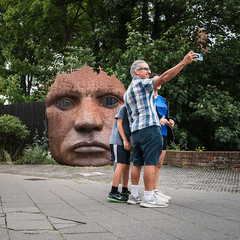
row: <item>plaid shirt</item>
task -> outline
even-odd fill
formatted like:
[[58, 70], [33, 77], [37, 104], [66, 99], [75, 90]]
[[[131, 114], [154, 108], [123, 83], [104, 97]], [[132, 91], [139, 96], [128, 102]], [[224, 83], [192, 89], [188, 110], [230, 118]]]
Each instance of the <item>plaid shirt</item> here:
[[131, 132], [132, 132], [151, 126], [156, 125], [160, 126], [159, 119], [156, 110], [156, 106], [154, 96], [154, 79], [142, 79], [135, 76], [132, 81], [124, 95], [124, 99], [128, 114], [130, 125]]

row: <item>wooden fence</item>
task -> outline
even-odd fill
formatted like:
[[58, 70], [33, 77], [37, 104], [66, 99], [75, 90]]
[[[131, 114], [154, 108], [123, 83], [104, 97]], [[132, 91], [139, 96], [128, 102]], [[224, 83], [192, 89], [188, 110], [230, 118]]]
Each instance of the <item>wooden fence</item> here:
[[45, 101], [41, 102], [22, 103], [7, 105], [0, 105], [0, 116], [6, 114], [15, 116], [19, 118], [23, 124], [27, 126], [28, 130], [31, 132], [29, 136], [24, 142], [24, 143], [29, 144], [33, 143], [33, 138], [36, 132], [38, 132], [37, 133], [40, 139], [43, 135], [43, 134], [47, 127], [47, 120], [45, 114]]

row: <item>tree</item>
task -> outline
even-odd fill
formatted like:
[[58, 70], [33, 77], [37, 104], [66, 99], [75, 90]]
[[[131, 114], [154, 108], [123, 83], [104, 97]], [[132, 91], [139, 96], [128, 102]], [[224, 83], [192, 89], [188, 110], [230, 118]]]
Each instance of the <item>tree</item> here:
[[[32, 1], [0, 0], [0, 84], [1, 94], [11, 102], [28, 101], [36, 101], [45, 97], [48, 85], [50, 85], [58, 71], [79, 67], [86, 62], [94, 67], [100, 66], [110, 74], [115, 73], [127, 88], [131, 80], [129, 69], [132, 62], [137, 59], [143, 59], [148, 62], [153, 72], [162, 73], [176, 64], [190, 50], [204, 54], [204, 62], [192, 64], [182, 71], [175, 79], [161, 88], [162, 95], [170, 98], [172, 114], [175, 115], [177, 124], [175, 130], [177, 142], [187, 149], [194, 149], [199, 146], [205, 146], [206, 150], [225, 149], [234, 150], [239, 149], [238, 139], [231, 146], [230, 138], [239, 135], [239, 129], [232, 126], [231, 121], [239, 126], [238, 114], [236, 109], [239, 105], [239, 66], [240, 20], [238, 16], [240, 4], [238, 0], [209, 1], [199, 0], [190, 1], [156, 0], [76, 0]], [[225, 113], [223, 109], [231, 109], [235, 114]], [[218, 116], [216, 120], [211, 116], [213, 112]], [[221, 120], [222, 113], [225, 117]], [[204, 129], [209, 129], [205, 134]]]
[[[18, 79], [18, 84], [19, 92], [25, 96], [22, 101], [31, 101], [35, 98], [29, 97], [34, 93], [35, 89], [40, 89], [53, 77], [54, 77], [59, 69], [54, 68], [55, 64], [60, 54], [64, 57], [67, 50], [67, 46], [70, 41], [76, 44], [78, 35], [85, 31], [87, 24], [83, 24], [85, 11], [85, 1], [41, 1], [37, 0], [33, 1], [1, 1], [1, 17], [0, 32], [2, 41], [1, 58], [5, 63], [4, 72], [4, 78], [13, 78], [13, 76]], [[12, 99], [12, 103], [19, 101], [20, 98]]]

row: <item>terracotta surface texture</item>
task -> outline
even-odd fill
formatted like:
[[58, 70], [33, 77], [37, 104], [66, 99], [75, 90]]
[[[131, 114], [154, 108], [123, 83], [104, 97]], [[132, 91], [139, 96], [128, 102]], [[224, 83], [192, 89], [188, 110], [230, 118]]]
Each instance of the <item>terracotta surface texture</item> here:
[[91, 67], [85, 66], [83, 68], [74, 70], [69, 74], [64, 73], [57, 75], [56, 79], [49, 92], [46, 99], [46, 113], [48, 121], [48, 129], [50, 150], [53, 157], [60, 164], [75, 166], [103, 166], [111, 163], [109, 142], [114, 121], [117, 110], [123, 103], [123, 97], [125, 90], [123, 85], [114, 75], [110, 76], [102, 70], [98, 73], [94, 72]]

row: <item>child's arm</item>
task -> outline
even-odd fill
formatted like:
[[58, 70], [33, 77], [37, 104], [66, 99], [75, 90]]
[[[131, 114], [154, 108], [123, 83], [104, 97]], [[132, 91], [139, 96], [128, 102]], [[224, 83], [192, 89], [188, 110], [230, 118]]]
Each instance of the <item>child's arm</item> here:
[[118, 118], [117, 120], [117, 124], [118, 130], [123, 140], [124, 148], [126, 150], [130, 150], [130, 145], [128, 141], [124, 132], [123, 125], [123, 119]]

